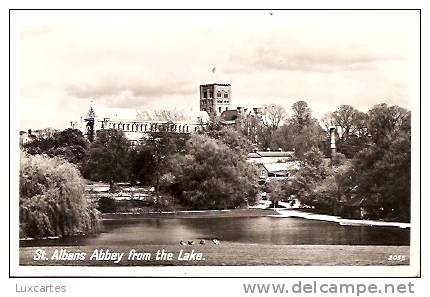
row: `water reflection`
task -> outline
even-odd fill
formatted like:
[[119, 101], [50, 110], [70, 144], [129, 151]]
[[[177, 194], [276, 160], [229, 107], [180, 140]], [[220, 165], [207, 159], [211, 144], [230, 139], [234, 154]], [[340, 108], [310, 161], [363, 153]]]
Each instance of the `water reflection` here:
[[73, 245], [110, 246], [135, 246], [145, 244], [176, 244], [181, 240], [193, 240], [217, 238], [223, 241], [250, 243], [280, 244], [349, 245], [409, 245], [410, 230], [391, 227], [354, 226], [342, 226], [336, 223], [293, 218], [253, 217], [241, 217], [239, 218], [186, 218], [182, 219], [166, 218], [131, 220], [115, 220], [103, 222], [103, 231], [96, 235], [83, 237], [67, 238], [55, 240], [48, 240], [26, 241], [20, 242], [21, 246]]

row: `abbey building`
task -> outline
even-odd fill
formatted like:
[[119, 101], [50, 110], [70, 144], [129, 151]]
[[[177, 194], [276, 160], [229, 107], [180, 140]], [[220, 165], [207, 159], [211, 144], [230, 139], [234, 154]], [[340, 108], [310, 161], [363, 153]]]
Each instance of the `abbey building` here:
[[136, 145], [142, 139], [150, 132], [191, 133], [195, 133], [203, 129], [207, 124], [211, 117], [218, 117], [224, 124], [229, 125], [235, 124], [239, 116], [243, 115], [247, 116], [258, 113], [259, 109], [255, 108], [250, 109], [239, 107], [232, 109], [231, 84], [212, 83], [214, 84], [208, 84], [200, 85], [200, 98], [199, 103], [200, 109], [198, 112], [180, 113], [173, 111], [159, 111], [151, 114], [149, 111], [143, 112], [137, 112], [132, 115], [123, 115], [116, 112], [108, 112], [90, 107], [86, 115], [78, 121], [71, 121], [71, 127], [82, 131], [89, 141], [93, 141], [98, 130], [105, 129], [115, 129], [122, 130], [132, 145]]

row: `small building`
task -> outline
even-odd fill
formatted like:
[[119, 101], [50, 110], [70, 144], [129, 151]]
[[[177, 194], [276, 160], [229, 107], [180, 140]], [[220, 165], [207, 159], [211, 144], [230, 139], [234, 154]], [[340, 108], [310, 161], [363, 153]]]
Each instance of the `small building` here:
[[254, 151], [256, 152], [249, 153], [247, 157], [247, 162], [256, 164], [259, 169], [259, 179], [260, 183], [264, 184], [267, 180], [272, 179], [289, 179], [292, 173], [299, 169], [299, 162], [295, 159], [293, 151]]
[[294, 151], [285, 151], [280, 150], [276, 151], [254, 151], [253, 153], [249, 153], [247, 157], [247, 160], [256, 164], [279, 163], [283, 163], [291, 161], [294, 161], [295, 159]]

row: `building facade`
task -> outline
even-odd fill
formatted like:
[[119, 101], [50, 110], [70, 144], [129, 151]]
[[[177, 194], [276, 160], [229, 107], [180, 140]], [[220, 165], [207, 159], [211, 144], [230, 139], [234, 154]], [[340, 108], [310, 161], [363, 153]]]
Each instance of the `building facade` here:
[[222, 84], [214, 83], [210, 84], [200, 85], [200, 110], [205, 111], [210, 115], [214, 115], [218, 116], [225, 111], [230, 110], [231, 104], [231, 84]]
[[293, 151], [284, 151], [281, 150], [277, 151], [255, 151], [247, 155], [247, 162], [253, 163], [258, 167], [259, 171], [259, 181], [262, 185], [270, 179], [288, 179], [291, 177], [291, 173], [299, 169], [299, 163], [296, 159]]
[[[212, 83], [208, 84], [200, 85], [199, 113], [185, 117], [181, 117], [172, 119], [164, 118], [152, 118], [148, 119], [140, 117], [137, 115], [118, 116], [116, 112], [109, 115], [106, 111], [90, 108], [85, 116], [81, 118], [80, 122], [74, 121], [71, 122], [71, 127], [82, 131], [89, 141], [93, 141], [98, 130], [103, 129], [115, 129], [122, 130], [133, 146], [145, 137], [148, 133], [153, 132], [190, 133], [197, 132], [205, 127], [209, 120], [210, 116], [215, 116], [220, 117], [221, 121], [224, 125], [235, 125], [240, 122], [246, 134], [252, 136], [253, 118], [256, 123], [260, 108], [252, 108], [238, 107], [232, 109], [231, 84]], [[254, 136], [251, 141], [255, 141]]]
[[80, 125], [76, 122], [71, 123], [72, 127], [81, 130], [81, 131], [91, 143], [95, 138], [97, 131], [104, 129], [115, 129], [123, 131], [132, 146], [139, 144], [150, 132], [159, 132], [182, 133], [187, 134], [197, 132], [202, 129], [206, 125], [206, 121], [204, 117], [196, 117], [195, 120], [181, 120], [177, 121], [165, 120], [150, 120], [135, 118], [108, 117], [108, 116], [101, 114], [97, 114], [95, 110], [91, 106], [86, 116], [82, 119]]

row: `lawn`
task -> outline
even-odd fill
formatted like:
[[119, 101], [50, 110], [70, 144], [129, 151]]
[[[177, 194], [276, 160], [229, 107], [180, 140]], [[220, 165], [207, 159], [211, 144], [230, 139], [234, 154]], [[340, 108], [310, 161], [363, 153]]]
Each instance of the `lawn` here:
[[[222, 242], [217, 246], [210, 241], [203, 245], [197, 244], [192, 246], [172, 245], [145, 245], [129, 247], [121, 246], [100, 247], [94, 246], [83, 246], [63, 247], [59, 246], [43, 247], [20, 247], [20, 265], [61, 265], [84, 266], [166, 266], [173, 265], [178, 266], [193, 265], [210, 266], [215, 265], [219, 266], [226, 265], [325, 265], [404, 265], [409, 265], [409, 246], [359, 246], [337, 245], [277, 245]], [[33, 257], [38, 248], [45, 250], [47, 258], [51, 257], [56, 249], [65, 249], [69, 252], [82, 252], [86, 253], [85, 259], [68, 261], [54, 260], [34, 261]], [[90, 260], [93, 251], [99, 248], [116, 252], [124, 253], [123, 259], [116, 264], [108, 260]], [[193, 250], [198, 253], [202, 253], [203, 261], [182, 261], [177, 259], [180, 251], [189, 252]], [[128, 255], [131, 249], [141, 252], [151, 253], [151, 260], [127, 260]], [[154, 260], [157, 250], [163, 250], [173, 253], [173, 260]], [[388, 256], [393, 255], [405, 255], [405, 261], [390, 261]]]

